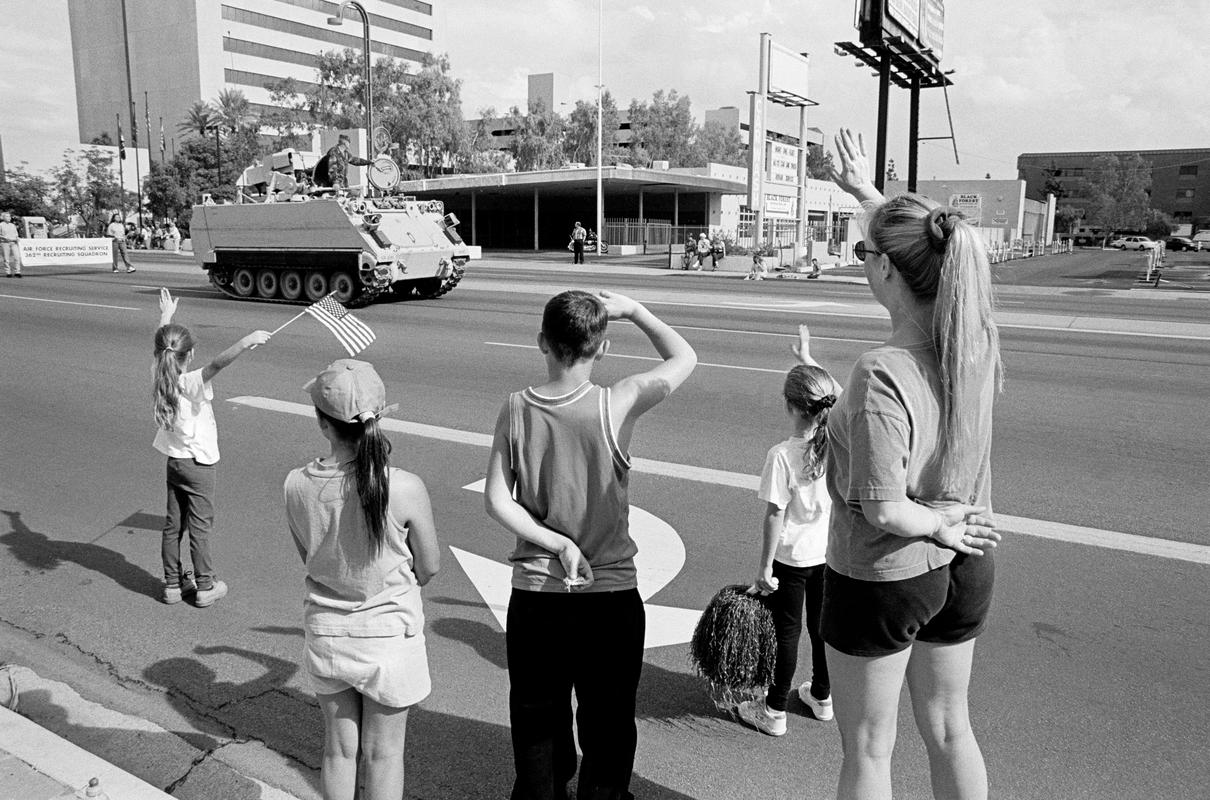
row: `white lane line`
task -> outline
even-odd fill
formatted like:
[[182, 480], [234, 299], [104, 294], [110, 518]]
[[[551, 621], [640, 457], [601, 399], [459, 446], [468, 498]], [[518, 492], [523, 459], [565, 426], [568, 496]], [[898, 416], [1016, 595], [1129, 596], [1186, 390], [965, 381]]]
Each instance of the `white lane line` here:
[[[679, 325], [669, 325], [676, 330], [688, 330], [717, 333], [791, 338], [796, 339], [798, 335], [788, 333], [717, 328], [701, 326]], [[882, 344], [885, 340], [875, 340], [840, 337], [828, 337], [812, 334], [811, 341], [821, 341], [844, 342], [867, 344]], [[622, 323], [633, 325], [629, 320], [616, 320], [613, 324]]]
[[[1210, 546], [1180, 542], [997, 513], [998, 528], [1003, 532], [1190, 562], [1210, 565]], [[759, 476], [641, 458], [632, 458], [632, 471], [755, 491], [759, 484]], [[492, 435], [385, 418], [379, 424], [385, 429], [410, 435], [484, 447], [491, 447]], [[249, 407], [313, 418], [314, 410], [311, 405], [254, 396], [240, 396], [228, 399], [232, 403]]]
[[[703, 362], [698, 362], [698, 366], [771, 373], [778, 374], [784, 374], [785, 370], [751, 367]], [[606, 357], [638, 360], [655, 361], [662, 361], [658, 357], [627, 355], [609, 352]], [[537, 345], [532, 345], [496, 342], [484, 342], [485, 345], [534, 350], [538, 349]]]
[[92, 303], [79, 302], [24, 296], [17, 296], [4, 294], [0, 294], [0, 298], [14, 299], [80, 306], [105, 309], [135, 311], [139, 310], [138, 308]]

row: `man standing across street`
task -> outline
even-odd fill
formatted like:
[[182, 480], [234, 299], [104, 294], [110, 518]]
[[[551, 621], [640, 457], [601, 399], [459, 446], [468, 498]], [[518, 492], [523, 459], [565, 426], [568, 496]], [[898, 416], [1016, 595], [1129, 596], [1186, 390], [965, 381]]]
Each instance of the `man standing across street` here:
[[6, 277], [22, 278], [18, 242], [19, 234], [16, 225], [12, 222], [9, 212], [2, 212], [0, 216], [0, 259], [3, 260], [6, 272]]
[[574, 227], [571, 235], [573, 254], [573, 264], [584, 264], [584, 248], [587, 232], [578, 220]]
[[118, 263], [120, 258], [125, 265], [127, 273], [132, 273], [136, 271], [129, 261], [127, 256], [126, 227], [121, 220], [119, 214], [113, 214], [106, 234], [113, 239], [113, 266], [112, 271], [116, 274], [119, 270]]
[[352, 155], [350, 151], [350, 137], [345, 134], [339, 134], [338, 143], [327, 151], [326, 155], [328, 171], [327, 176], [329, 185], [334, 188], [341, 189], [348, 189], [347, 170], [349, 165], [360, 166], [367, 166], [372, 163], [365, 159]]

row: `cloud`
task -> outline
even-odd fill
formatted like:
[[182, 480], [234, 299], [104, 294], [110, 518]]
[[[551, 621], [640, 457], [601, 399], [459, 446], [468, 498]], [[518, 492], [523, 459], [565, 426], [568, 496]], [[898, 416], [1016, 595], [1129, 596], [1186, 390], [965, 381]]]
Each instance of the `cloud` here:
[[655, 21], [656, 17], [654, 13], [646, 6], [633, 6], [630, 10], [632, 14], [649, 22]]

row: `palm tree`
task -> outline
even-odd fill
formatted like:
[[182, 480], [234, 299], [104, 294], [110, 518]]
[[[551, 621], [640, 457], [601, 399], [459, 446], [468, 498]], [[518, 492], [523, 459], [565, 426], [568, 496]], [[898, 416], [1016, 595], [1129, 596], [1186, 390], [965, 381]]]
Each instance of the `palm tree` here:
[[228, 88], [221, 91], [213, 103], [214, 112], [218, 119], [218, 123], [228, 130], [235, 131], [241, 130], [247, 127], [256, 120], [256, 116], [252, 113], [249, 101], [240, 89]]
[[192, 133], [204, 138], [220, 121], [214, 109], [207, 103], [197, 100], [188, 110], [183, 120], [177, 127], [178, 131], [185, 134]]

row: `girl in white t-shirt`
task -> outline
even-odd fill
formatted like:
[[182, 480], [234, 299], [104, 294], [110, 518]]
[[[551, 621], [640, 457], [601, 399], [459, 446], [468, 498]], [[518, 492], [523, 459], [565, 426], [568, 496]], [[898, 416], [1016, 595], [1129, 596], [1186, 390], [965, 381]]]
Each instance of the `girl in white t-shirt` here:
[[[194, 355], [194, 340], [188, 328], [171, 322], [179, 302], [163, 287], [160, 294], [160, 322], [154, 337], [153, 394], [154, 415], [158, 430], [152, 446], [167, 457], [167, 513], [161, 541], [165, 583], [161, 600], [169, 604], [180, 602], [185, 594], [193, 594], [193, 603], [202, 608], [227, 595], [227, 584], [216, 579], [208, 544], [213, 523], [217, 465], [219, 458], [216, 423], [211, 402], [213, 398], [212, 378], [245, 351], [269, 341], [271, 334], [260, 329], [245, 336], [203, 368], [190, 371]], [[197, 578], [181, 567], [181, 542], [187, 530], [190, 537], [190, 554]]]
[[820, 631], [823, 579], [831, 503], [824, 480], [829, 410], [836, 401], [838, 389], [830, 374], [809, 356], [809, 329], [804, 325], [799, 328], [799, 344], [793, 348], [800, 362], [788, 372], [782, 389], [786, 410], [794, 429], [790, 438], [768, 450], [757, 496], [766, 501], [759, 570], [750, 592], [764, 594], [773, 617], [778, 642], [774, 680], [764, 700], [742, 702], [737, 710], [741, 719], [764, 733], [778, 737], [786, 732], [786, 706], [795, 675], [805, 605], [812, 656], [812, 678], [798, 687], [799, 697], [816, 719], [825, 721], [833, 718], [829, 678]]

